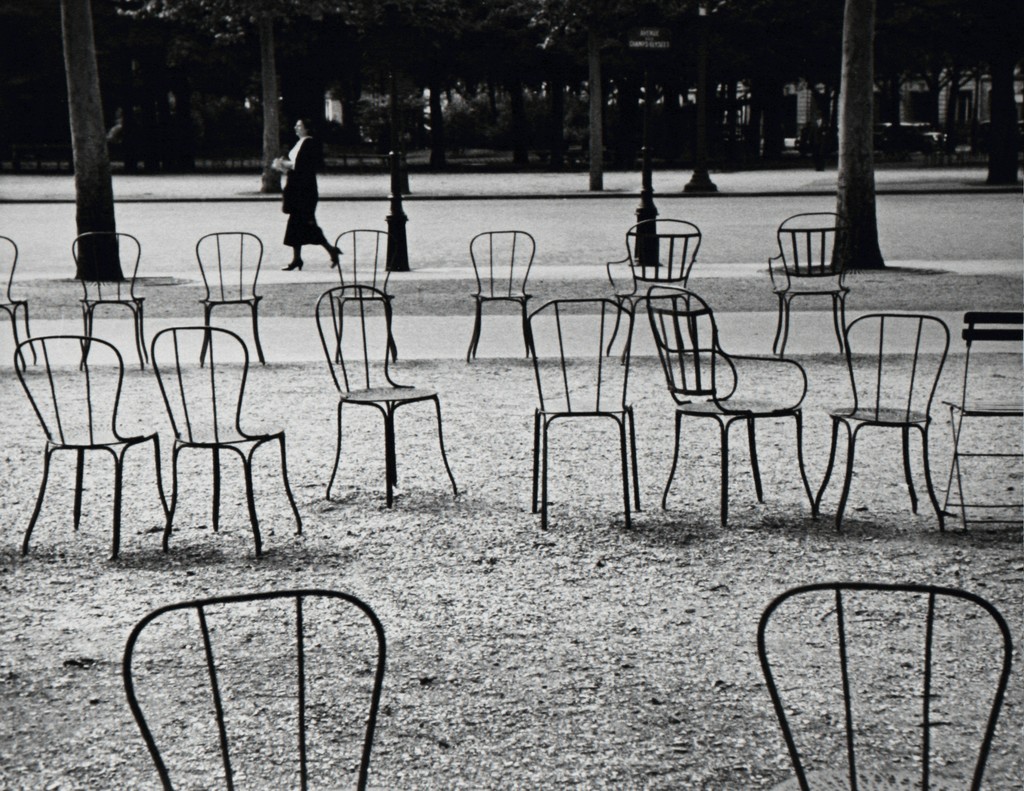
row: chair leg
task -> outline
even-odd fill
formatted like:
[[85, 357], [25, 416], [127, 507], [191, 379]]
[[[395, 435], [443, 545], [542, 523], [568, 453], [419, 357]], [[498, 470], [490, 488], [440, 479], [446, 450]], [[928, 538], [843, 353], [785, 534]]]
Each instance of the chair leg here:
[[[204, 336], [200, 352], [200, 363], [201, 367], [205, 365], [205, 360], [210, 342], [210, 336], [208, 332]], [[204, 304], [204, 316], [203, 323], [208, 330], [211, 326], [213, 306], [212, 304]]]
[[128, 448], [124, 448], [121, 453], [114, 453], [115, 473], [113, 500], [113, 530], [111, 559], [116, 560], [119, 554], [122, 506], [123, 478], [123, 468], [124, 454]]
[[812, 509], [812, 515], [816, 515], [815, 508], [815, 500], [813, 496], [807, 475], [803, 451], [803, 446], [802, 429], [803, 425], [802, 416], [802, 411], [797, 410], [795, 414], [797, 449], [799, 469], [803, 485]]
[[764, 501], [762, 484], [757, 456], [756, 445], [756, 437], [755, 420], [749, 417], [746, 421], [747, 425], [749, 449], [753, 479], [755, 486], [755, 490], [758, 502], [763, 503]]
[[921, 429], [923, 462], [926, 482], [926, 488], [938, 520], [940, 531], [944, 531], [944, 520], [945, 514], [943, 510], [939, 505], [934, 489], [930, 471], [930, 464], [928, 442], [928, 431], [927, 426]]
[[482, 303], [480, 299], [476, 299], [474, 324], [468, 349], [466, 359], [467, 363], [476, 357], [477, 345], [479, 340], [482, 317]]
[[135, 340], [140, 363], [140, 369], [145, 369], [145, 365], [148, 360], [148, 354], [145, 349], [144, 332], [144, 309], [142, 304], [138, 303], [133, 310], [134, 317], [135, 336]]
[[[609, 356], [610, 354], [619, 329], [622, 314], [621, 310], [617, 310], [615, 323], [613, 327], [612, 332], [605, 351], [605, 355]], [[621, 308], [623, 304], [623, 299], [616, 298], [615, 303]]]
[[526, 349], [526, 357], [529, 358], [535, 356], [535, 348], [532, 334], [532, 330], [529, 323], [527, 308], [527, 302], [524, 300], [520, 302], [521, 310], [522, 322], [524, 337], [524, 342]]
[[901, 439], [903, 460], [903, 469], [911, 501], [912, 509], [913, 514], [917, 514], [918, 510], [918, 500], [913, 483], [909, 453], [909, 427], [903, 426], [901, 429]]
[[633, 410], [631, 407], [626, 410], [631, 451], [632, 473], [634, 497], [634, 507], [636, 511], [641, 511], [639, 488], [637, 457], [638, 458], [636, 440], [634, 415]]
[[458, 496], [457, 486], [446, 454], [443, 437], [441, 410], [439, 398], [435, 396], [433, 399], [437, 418], [439, 445], [443, 462], [447, 473], [452, 485], [454, 496]]
[[394, 421], [394, 413], [390, 403], [384, 413], [386, 492], [386, 503], [388, 508], [392, 507], [394, 497], [393, 490], [397, 482], [397, 465], [395, 457], [396, 451]]
[[624, 522], [627, 530], [631, 528], [630, 509], [630, 489], [629, 480], [630, 476], [628, 459], [629, 455], [627, 448], [628, 443], [625, 419], [616, 417], [615, 419], [619, 429], [620, 441], [620, 453], [624, 506]]
[[772, 350], [773, 353], [781, 356], [782, 352], [779, 350], [779, 346], [783, 331], [784, 313], [784, 297], [779, 293], [778, 298], [777, 324], [776, 333], [773, 341]]
[[[943, 515], [952, 515], [948, 512], [950, 497], [953, 490], [954, 478], [956, 483], [959, 500], [959, 504], [963, 529], [967, 529], [967, 517], [959, 458], [959, 442], [963, 419], [962, 413], [954, 406], [950, 404], [950, 423], [952, 434], [952, 458], [943, 507]], [[956, 416], [959, 411], [959, 418]]]
[[841, 528], [842, 520], [849, 493], [855, 456], [855, 445], [859, 427], [849, 432], [848, 439], [847, 460], [843, 488], [837, 509], [836, 520], [836, 528], [838, 532]]
[[846, 322], [845, 309], [845, 304], [846, 294], [842, 293], [839, 297], [839, 316], [841, 331], [839, 334], [840, 338], [840, 350], [846, 352], [845, 333]]
[[823, 479], [816, 496], [812, 504], [812, 517], [816, 518], [820, 512], [820, 504], [824, 493], [828, 486], [835, 462], [839, 425], [840, 421], [836, 418], [832, 416], [832, 426], [830, 450], [829, 457]]
[[154, 446], [155, 477], [162, 508], [166, 519], [169, 510], [163, 486], [161, 466], [162, 462], [158, 435], [154, 434], [151, 438], [153, 442]]
[[212, 470], [213, 478], [212, 489], [213, 511], [213, 528], [214, 532], [219, 532], [221, 482], [220, 475], [220, 455], [219, 448], [215, 447], [212, 450]]
[[331, 476], [328, 483], [325, 496], [327, 500], [331, 500], [331, 490], [337, 475], [340, 466], [342, 446], [342, 433], [343, 421], [342, 416], [343, 402], [339, 402], [338, 407], [337, 436], [337, 441], [335, 458]]
[[721, 501], [721, 523], [724, 528], [727, 524], [728, 516], [729, 451], [729, 430], [731, 423], [719, 421], [720, 432], [721, 436], [721, 493], [720, 497]]
[[533, 465], [531, 512], [535, 514], [538, 512], [538, 496], [540, 451], [541, 433], [541, 413], [535, 410], [534, 421]]
[[541, 515], [541, 525], [542, 529], [547, 529], [548, 523], [548, 433], [550, 421], [544, 417], [542, 429], [542, 448], [541, 471], [541, 501], [540, 505]]
[[241, 454], [242, 458], [244, 470], [246, 492], [246, 496], [255, 547], [255, 554], [257, 558], [262, 557], [262, 541], [255, 504], [252, 474], [252, 456], [258, 444], [250, 450], [249, 455]]
[[[844, 352], [845, 349], [842, 334], [843, 336], [842, 327], [846, 324], [840, 325], [840, 306], [842, 299], [839, 294], [832, 294], [832, 308], [834, 327], [839, 346], [840, 353]], [[844, 308], [842, 313], [845, 314]]]
[[266, 365], [266, 361], [260, 340], [258, 318], [258, 305], [255, 301], [250, 304], [254, 342], [258, 358], [261, 364]]
[[296, 534], [302, 534], [302, 521], [290, 486], [287, 468], [285, 438], [283, 431], [278, 437], [280, 453], [282, 478], [285, 490], [294, 515], [297, 527]]
[[669, 474], [662, 497], [662, 506], [663, 510], [667, 510], [667, 499], [672, 482], [676, 471], [681, 441], [680, 441], [682, 413], [677, 410], [675, 418], [675, 434], [673, 458]]
[[172, 450], [172, 468], [171, 472], [172, 482], [172, 489], [170, 506], [168, 510], [163, 537], [163, 551], [166, 553], [169, 549], [169, 541], [172, 530], [172, 526], [177, 504], [178, 492], [178, 457], [182, 448], [176, 443]]
[[79, 448], [76, 452], [76, 468], [74, 494], [73, 517], [73, 529], [78, 532], [81, 520], [84, 468], [84, 461], [85, 451]]
[[44, 460], [42, 480], [35, 506], [23, 539], [22, 550], [22, 555], [27, 555], [28, 551], [30, 538], [41, 510], [44, 499], [47, 486], [52, 450], [51, 448], [47, 448], [44, 452]]
[[393, 322], [393, 314], [390, 300], [385, 300], [384, 305], [386, 325], [388, 348], [391, 356], [392, 362], [397, 362], [398, 358], [397, 347], [393, 334], [392, 328]]

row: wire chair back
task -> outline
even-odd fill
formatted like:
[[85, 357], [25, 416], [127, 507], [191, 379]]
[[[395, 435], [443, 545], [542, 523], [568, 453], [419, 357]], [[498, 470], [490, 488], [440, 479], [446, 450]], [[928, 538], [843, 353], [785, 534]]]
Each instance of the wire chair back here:
[[[626, 405], [629, 367], [629, 340], [632, 334], [632, 312], [608, 299], [562, 299], [547, 302], [529, 315], [529, 323], [534, 346], [533, 361], [542, 411], [581, 414], [624, 411]], [[622, 361], [607, 359], [604, 351], [619, 322], [625, 324], [627, 343]]]
[[685, 286], [699, 250], [702, 238], [701, 230], [691, 222], [674, 219], [650, 219], [636, 224], [627, 231], [626, 238], [627, 255], [639, 292], [653, 285], [672, 283]]
[[378, 290], [386, 295], [390, 273], [387, 268], [387, 252], [390, 238], [386, 231], [367, 229], [356, 229], [344, 232], [337, 237], [334, 244], [341, 252], [340, 262], [337, 268], [341, 286], [356, 285], [364, 285]]
[[[88, 302], [122, 302], [136, 300], [135, 286], [141, 254], [141, 246], [137, 238], [129, 234], [116, 232], [88, 232], [79, 235], [73, 242], [72, 251], [79, 275], [84, 272], [97, 273], [102, 276], [95, 278], [79, 278], [83, 291], [83, 299]], [[114, 277], [119, 270], [121, 277]]]
[[[971, 359], [976, 343], [985, 345], [992, 348], [989, 344], [1007, 344], [1006, 351], [1016, 351], [1018, 359], [1022, 350], [1021, 345], [1024, 340], [1024, 312], [993, 312], [971, 311], [964, 314], [964, 327], [961, 333], [966, 348], [960, 407], [969, 410], [974, 402], [978, 402], [978, 391], [969, 387], [972, 379]], [[1021, 410], [1021, 389], [1010, 387], [1002, 390], [998, 399], [1003, 410], [1014, 409]], [[1000, 375], [1020, 384], [1020, 368], [1018, 364], [1013, 372], [1001, 372]], [[985, 402], [992, 402], [992, 398], [985, 398]]]
[[[244, 341], [232, 331], [214, 327], [193, 326], [167, 328], [155, 334], [151, 346], [153, 366], [175, 436], [181, 441], [193, 444], [216, 444], [236, 440], [247, 436], [239, 424], [249, 366], [249, 355]], [[206, 365], [200, 360], [206, 346]]]
[[243, 302], [257, 297], [256, 290], [263, 254], [263, 244], [257, 235], [246, 232], [218, 232], [205, 235], [198, 240], [195, 248], [197, 261], [206, 290], [205, 301], [222, 302]]
[[19, 254], [18, 246], [10, 237], [0, 236], [0, 288], [2, 288], [2, 301], [12, 303], [18, 301], [11, 295], [11, 290]]
[[931, 406], [948, 351], [950, 335], [947, 325], [940, 318], [924, 314], [867, 314], [852, 321], [845, 329], [846, 354], [854, 396], [853, 412], [877, 421], [904, 423], [925, 420], [930, 413]]
[[366, 786], [386, 661], [386, 644], [383, 626], [371, 608], [354, 595], [327, 590], [304, 589], [255, 593], [187, 601], [158, 608], [139, 621], [126, 641], [122, 669], [127, 700], [165, 789], [173, 788], [172, 773], [179, 786], [290, 788]]
[[844, 273], [844, 262], [832, 254], [837, 235], [845, 232], [846, 227], [838, 214], [829, 212], [812, 212], [794, 215], [784, 220], [777, 229], [777, 240], [779, 255], [773, 260], [781, 259], [787, 276], [797, 278], [843, 277]]
[[[118, 433], [116, 425], [124, 374], [123, 359], [115, 347], [106, 341], [77, 335], [36, 337], [21, 342], [16, 349], [14, 359], [17, 376], [49, 441], [54, 444], [86, 447], [117, 442], [124, 438]], [[26, 357], [30, 352], [40, 364], [29, 366]]]
[[385, 306], [386, 296], [381, 290], [367, 286], [349, 285], [334, 288], [322, 293], [316, 304], [317, 329], [330, 372], [339, 392], [348, 393], [355, 391], [398, 387], [390, 376], [388, 355], [390, 332], [388, 314]]
[[[881, 787], [979, 789], [1011, 669], [1012, 643], [1006, 620], [992, 604], [971, 592], [929, 585], [840, 582], [798, 586], [776, 597], [762, 613], [757, 632], [757, 650], [767, 686], [791, 759], [799, 789]], [[872, 784], [877, 777], [889, 782]]]
[[470, 256], [477, 282], [478, 294], [489, 299], [512, 299], [524, 297], [527, 282], [535, 255], [536, 245], [534, 237], [526, 231], [509, 230], [482, 232], [473, 237], [470, 243]]

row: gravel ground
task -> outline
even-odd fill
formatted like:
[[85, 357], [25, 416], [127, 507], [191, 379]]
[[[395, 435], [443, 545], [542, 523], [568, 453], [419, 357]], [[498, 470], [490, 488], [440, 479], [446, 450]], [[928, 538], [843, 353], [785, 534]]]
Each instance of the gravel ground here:
[[[209, 461], [195, 456], [183, 472], [188, 478], [169, 555], [159, 551], [162, 516], [154, 488], [151, 457], [138, 450], [126, 483], [122, 558], [110, 562], [110, 464], [98, 457], [88, 464], [82, 528], [71, 530], [70, 458], [59, 459], [28, 559], [18, 549], [37, 493], [43, 441], [14, 376], [1, 377], [4, 482], [0, 494], [6, 537], [0, 549], [5, 645], [0, 672], [0, 785], [5, 788], [155, 788], [157, 777], [125, 703], [120, 674], [121, 651], [132, 625], [155, 606], [192, 597], [288, 587], [326, 587], [353, 592], [373, 605], [387, 631], [389, 657], [370, 781], [375, 788], [642, 788], [743, 789], [767, 787], [787, 775], [789, 763], [757, 662], [754, 635], [759, 614], [773, 596], [796, 584], [832, 579], [910, 581], [960, 586], [985, 596], [1005, 614], [1018, 641], [1022, 632], [1024, 556], [1019, 526], [939, 531], [928, 505], [912, 516], [893, 437], [882, 433], [862, 439], [844, 530], [837, 534], [832, 521], [839, 486], [828, 490], [821, 520], [812, 520], [797, 476], [791, 423], [766, 424], [758, 436], [767, 503], [756, 503], [743, 441], [735, 441], [730, 525], [719, 526], [717, 438], [711, 428], [690, 425], [668, 512], [659, 507], [670, 459], [672, 410], [654, 359], [635, 360], [630, 397], [636, 408], [642, 509], [626, 531], [621, 510], [616, 441], [608, 426], [555, 427], [552, 437], [550, 530], [542, 532], [530, 508], [532, 413], [536, 397], [531, 365], [517, 360], [402, 362], [398, 381], [436, 387], [442, 396], [446, 445], [461, 494], [454, 499], [439, 458], [430, 409], [412, 406], [398, 421], [400, 491], [394, 509], [385, 508], [379, 419], [370, 415], [348, 417], [340, 499], [324, 500], [335, 438], [333, 389], [323, 365], [274, 365], [251, 372], [246, 425], [287, 429], [290, 478], [305, 525], [297, 537], [271, 449], [264, 452], [255, 480], [266, 555], [255, 560], [239, 472], [226, 460], [221, 531], [211, 531]], [[805, 449], [813, 487], [825, 471], [829, 425], [825, 412], [845, 394], [845, 370], [834, 356], [804, 357], [812, 387], [806, 403]], [[986, 775], [989, 789], [1019, 788], [1024, 772], [1019, 745], [1024, 691], [1019, 670], [1013, 677]], [[121, 420], [128, 430], [166, 429], [153, 374], [129, 370]], [[936, 482], [943, 490], [951, 445], [941, 412], [931, 448]], [[939, 395], [953, 396], [960, 359], [953, 357]], [[1019, 359], [987, 356], [985, 365], [1019, 371]], [[1019, 498], [1019, 480], [982, 482], [993, 495], [1010, 485]], [[256, 655], [255, 672], [266, 673], [270, 657]], [[919, 454], [914, 455], [915, 478], [923, 489]], [[982, 438], [993, 443], [1009, 429]]]

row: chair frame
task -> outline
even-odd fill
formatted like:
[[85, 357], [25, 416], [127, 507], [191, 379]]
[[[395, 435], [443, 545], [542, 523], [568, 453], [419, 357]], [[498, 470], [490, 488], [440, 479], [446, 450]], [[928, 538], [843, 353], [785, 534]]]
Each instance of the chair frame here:
[[[3, 301], [0, 301], [0, 307], [7, 315], [10, 320], [15, 348], [21, 344], [17, 321], [18, 314], [21, 310], [26, 339], [32, 337], [29, 315], [29, 304], [27, 300], [15, 299], [11, 293], [12, 286], [19, 256], [19, 250], [13, 239], [5, 236], [0, 236], [0, 247], [5, 243], [10, 246], [10, 266], [0, 283], [3, 289]], [[4, 256], [0, 255], [0, 261], [9, 260]], [[38, 362], [33, 355], [33, 363]], [[35, 350], [33, 346], [32, 351], [35, 356]]]
[[[258, 307], [263, 296], [256, 294], [256, 289], [264, 251], [262, 240], [252, 232], [224, 231], [204, 235], [197, 241], [195, 249], [197, 261], [206, 291], [205, 297], [200, 300], [204, 310], [204, 326], [211, 326], [213, 308], [222, 305], [246, 305], [250, 311], [255, 349], [260, 363], [265, 365], [266, 361], [260, 340], [258, 324]], [[225, 262], [229, 252], [222, 250], [222, 240], [238, 239], [238, 263]], [[251, 271], [251, 280], [246, 277], [250, 272], [246, 268], [246, 242], [250, 242], [256, 249], [255, 266]], [[215, 266], [208, 260], [205, 265], [201, 251], [207, 240], [213, 240], [216, 260]], [[226, 278], [233, 277], [237, 273], [237, 282], [228, 286]], [[205, 347], [201, 354], [201, 363], [205, 358]]]
[[234, 783], [223, 705], [205, 608], [258, 601], [270, 601], [293, 598], [295, 602], [295, 638], [299, 689], [297, 697], [300, 789], [308, 789], [306, 714], [305, 638], [303, 614], [303, 603], [306, 598], [336, 599], [350, 603], [364, 614], [374, 630], [377, 644], [377, 658], [356, 787], [361, 790], [366, 788], [386, 661], [386, 641], [383, 626], [378, 617], [367, 604], [352, 594], [322, 589], [294, 589], [243, 594], [192, 600], [163, 606], [147, 614], [132, 630], [126, 643], [122, 663], [122, 678], [129, 706], [157, 770], [163, 789], [170, 791], [173, 787], [168, 769], [161, 755], [136, 695], [133, 674], [133, 657], [138, 638], [148, 625], [167, 613], [183, 610], [195, 610], [199, 621], [218, 730], [221, 759], [225, 774], [226, 788], [233, 789]]
[[[798, 296], [831, 296], [833, 321], [840, 352], [844, 351], [843, 328], [846, 324], [845, 301], [850, 289], [845, 286], [845, 263], [832, 254], [836, 239], [848, 229], [839, 214], [831, 212], [808, 212], [791, 215], [778, 226], [776, 237], [779, 254], [768, 259], [769, 273], [778, 301], [777, 327], [772, 349], [780, 357], [784, 355], [789, 333], [791, 301]], [[831, 224], [812, 224], [810, 228], [802, 224], [808, 218], [830, 218]], [[794, 287], [795, 283], [822, 283], [819, 287]], [[797, 220], [797, 228], [788, 225]]]
[[[121, 521], [124, 459], [128, 449], [151, 441], [153, 445], [157, 488], [165, 516], [169, 512], [162, 484], [159, 438], [157, 433], [135, 436], [121, 435], [117, 428], [117, 419], [124, 378], [124, 360], [114, 345], [104, 340], [74, 335], [51, 335], [23, 340], [16, 349], [14, 358], [16, 372], [37, 417], [46, 435], [42, 479], [35, 505], [22, 542], [22, 554], [27, 555], [31, 536], [40, 514], [46, 493], [52, 456], [59, 451], [73, 451], [76, 455], [76, 469], [74, 489], [73, 526], [77, 532], [81, 521], [85, 455], [87, 451], [102, 450], [110, 454], [114, 462], [113, 529], [111, 558], [115, 559], [119, 556]], [[110, 431], [114, 438], [114, 442], [96, 442], [94, 436], [98, 419], [95, 415], [92, 403], [87, 404], [90, 442], [85, 443], [68, 441], [60, 414], [59, 404], [54, 403], [56, 426], [49, 426], [25, 378], [26, 367], [25, 348], [31, 349], [34, 363], [38, 365], [40, 355], [49, 384], [48, 392], [55, 394], [57, 390], [49, 348], [50, 344], [66, 342], [78, 343], [82, 350], [81, 362], [78, 368], [79, 374], [86, 378], [86, 391], [91, 394], [91, 372], [89, 366], [89, 354], [94, 347], [109, 350], [117, 364], [117, 381], [113, 405], [109, 405]]]
[[[836, 530], [840, 530], [850, 488], [857, 435], [865, 427], [898, 428], [901, 432], [904, 475], [910, 496], [913, 514], [918, 512], [918, 498], [913, 484], [909, 454], [909, 437], [911, 428], [917, 429], [921, 435], [924, 473], [928, 495], [938, 520], [940, 530], [944, 530], [944, 514], [935, 493], [930, 470], [928, 438], [929, 428], [932, 422], [931, 407], [948, 352], [950, 338], [948, 327], [942, 319], [926, 314], [871, 313], [863, 315], [846, 325], [844, 332], [845, 353], [855, 402], [848, 410], [830, 413], [832, 428], [829, 458], [823, 480], [813, 504], [814, 517], [818, 516], [823, 495], [828, 486], [835, 463], [838, 432], [841, 424], [847, 431], [847, 458], [843, 487], [836, 515]], [[850, 330], [859, 324], [879, 320], [879, 347], [875, 369], [876, 380], [880, 385], [884, 370], [885, 322], [889, 320], [917, 322], [916, 342], [913, 347], [914, 359], [910, 389], [905, 414], [902, 419], [882, 410], [877, 391], [874, 403], [866, 408], [874, 413], [873, 417], [856, 414], [862, 411], [858, 399], [858, 391], [849, 339]], [[944, 332], [945, 342], [922, 416], [915, 419], [911, 414], [911, 396], [916, 378], [921, 339], [925, 322], [932, 322]]]
[[[112, 237], [116, 239], [120, 252], [124, 252], [120, 242], [126, 238], [134, 247], [134, 261], [129, 260], [127, 271], [131, 272], [130, 276], [119, 280], [108, 281], [80, 279], [84, 295], [81, 301], [84, 335], [93, 338], [94, 319], [96, 308], [102, 305], [121, 305], [130, 310], [133, 316], [134, 338], [141, 368], [145, 368], [148, 356], [144, 334], [144, 298], [135, 294], [135, 289], [141, 255], [141, 246], [137, 238], [130, 234], [110, 231], [83, 232], [72, 243], [72, 253], [77, 266], [80, 267], [80, 246], [83, 239], [105, 237]], [[122, 272], [125, 270], [122, 260]]]
[[[387, 290], [391, 272], [387, 267], [390, 244], [389, 231], [361, 228], [344, 231], [335, 238], [334, 247], [341, 250], [348, 257], [342, 258], [337, 268], [339, 279], [339, 286], [367, 286], [383, 301], [389, 329], [389, 350], [393, 363], [398, 361], [397, 345], [390, 329], [393, 319], [393, 295]], [[364, 238], [373, 238], [374, 253], [371, 267], [360, 267], [360, 240]], [[363, 277], [369, 269], [370, 276], [368, 280]], [[346, 281], [346, 272], [350, 277]]]
[[[608, 418], [614, 421], [618, 427], [622, 476], [624, 517], [626, 529], [631, 528], [630, 483], [632, 478], [632, 495], [634, 511], [641, 511], [637, 462], [637, 453], [633, 407], [627, 403], [628, 375], [633, 314], [614, 300], [603, 298], [593, 299], [578, 298], [550, 300], [529, 314], [531, 346], [536, 335], [533, 323], [537, 318], [553, 314], [557, 334], [566, 409], [551, 409], [547, 406], [540, 361], [535, 351], [532, 355], [540, 404], [534, 414], [534, 428], [532, 513], [541, 512], [541, 529], [548, 529], [548, 493], [549, 429], [554, 422], [567, 419]], [[561, 316], [563, 308], [585, 307], [590, 305], [601, 308], [596, 361], [597, 375], [594, 405], [576, 408], [573, 404], [565, 368], [567, 362]], [[606, 319], [609, 310], [615, 313], [615, 333], [625, 313], [627, 339], [622, 361], [625, 368], [622, 378], [621, 409], [615, 410], [601, 409], [601, 395], [604, 383], [602, 350], [606, 348]]]
[[[391, 377], [389, 366], [393, 341], [391, 334], [391, 316], [386, 295], [381, 290], [367, 286], [350, 285], [336, 287], [323, 292], [317, 301], [315, 313], [318, 333], [332, 379], [338, 392], [337, 425], [337, 443], [333, 469], [324, 495], [328, 501], [341, 464], [343, 434], [343, 409], [345, 405], [370, 407], [378, 411], [383, 419], [385, 439], [385, 482], [387, 507], [393, 507], [394, 491], [398, 484], [395, 415], [399, 407], [422, 402], [432, 403], [437, 417], [438, 440], [443, 463], [456, 497], [459, 493], [446, 453], [443, 435], [440, 399], [435, 391], [396, 383]], [[385, 351], [382, 359], [384, 386], [373, 386], [370, 370], [371, 359], [365, 332], [365, 302], [378, 302], [382, 303], [386, 327]], [[358, 302], [362, 327], [362, 358], [350, 373], [342, 352], [343, 308], [347, 302]], [[328, 340], [324, 325], [328, 309], [333, 335]], [[350, 380], [365, 383], [363, 389], [352, 389]]]
[[962, 590], [931, 585], [852, 582], [826, 582], [796, 587], [786, 591], [772, 600], [763, 612], [757, 630], [757, 650], [764, 677], [800, 787], [804, 791], [810, 791], [808, 780], [786, 713], [783, 701], [772, 672], [765, 639], [765, 633], [772, 615], [781, 604], [796, 596], [831, 591], [835, 593], [835, 609], [844, 705], [846, 742], [851, 788], [856, 788], [857, 767], [853, 718], [853, 702], [850, 690], [846, 648], [843, 593], [867, 591], [927, 595], [928, 601], [925, 640], [925, 668], [922, 695], [922, 744], [921, 789], [930, 789], [930, 736], [932, 726], [944, 724], [932, 722], [930, 708], [933, 695], [931, 687], [932, 645], [936, 598], [948, 597], [972, 603], [984, 610], [991, 616], [1003, 638], [1002, 665], [970, 785], [971, 791], [979, 791], [1012, 666], [1012, 642], [1009, 629], [1001, 613], [990, 603], [977, 595]]
[[[213, 529], [219, 531], [221, 481], [220, 474], [220, 451], [228, 451], [237, 454], [243, 465], [248, 511], [257, 558], [262, 556], [262, 539], [255, 504], [252, 470], [252, 461], [256, 450], [268, 442], [276, 442], [279, 447], [283, 485], [296, 522], [296, 535], [302, 534], [302, 522], [288, 479], [285, 436], [284, 431], [262, 434], [250, 434], [241, 428], [241, 412], [250, 363], [248, 348], [242, 339], [235, 333], [227, 329], [205, 326], [168, 327], [154, 335], [151, 345], [151, 356], [153, 367], [174, 435], [172, 450], [172, 494], [163, 537], [163, 551], [168, 552], [178, 497], [178, 457], [184, 449], [211, 450], [213, 467]], [[182, 378], [182, 362], [177, 349], [179, 333], [204, 333], [201, 353], [209, 353], [209, 376], [212, 385], [216, 375], [212, 344], [215, 337], [231, 338], [238, 344], [243, 356], [243, 366], [233, 418], [233, 429], [237, 436], [221, 440], [218, 430], [214, 429], [215, 441], [194, 440], [192, 422], [186, 405], [183, 409], [183, 424], [179, 421], [168, 394], [169, 383], [164, 381], [165, 375], [157, 361], [157, 343], [164, 335], [170, 335], [175, 348], [173, 365], [166, 373], [176, 384], [176, 391], [185, 399]]]
[[[472, 238], [469, 247], [471, 260], [477, 284], [477, 291], [473, 296], [475, 303], [474, 325], [466, 357], [467, 363], [476, 357], [481, 331], [483, 303], [501, 301], [516, 303], [520, 309], [526, 355], [530, 357], [532, 350], [527, 305], [531, 295], [526, 292], [526, 286], [535, 256], [536, 244], [534, 237], [526, 231], [517, 230], [483, 231]], [[500, 272], [496, 272], [494, 242], [496, 237], [511, 237], [511, 252], [507, 263], [502, 261], [499, 266]], [[517, 265], [517, 252], [521, 242], [527, 249], [527, 263]], [[482, 246], [486, 241], [486, 255], [481, 250], [478, 261], [478, 241]], [[498, 283], [503, 287], [500, 291], [495, 291]]]
[[[959, 450], [965, 418], [1024, 419], [1024, 410], [1021, 403], [979, 401], [969, 402], [968, 395], [971, 367], [971, 355], [975, 343], [1015, 343], [1018, 353], [1024, 337], [1024, 312], [987, 312], [971, 311], [965, 313], [962, 334], [966, 347], [960, 401], [944, 401], [949, 408], [953, 445], [952, 459], [945, 497], [942, 509], [947, 516], [954, 516], [949, 510], [950, 506], [959, 509], [963, 528], [967, 529], [969, 523], [982, 524], [1007, 524], [1020, 522], [1022, 518], [1010, 519], [989, 518], [985, 519], [968, 519], [968, 507], [976, 509], [1021, 509], [1020, 501], [1009, 503], [992, 503], [966, 502], [960, 459], [974, 457], [1021, 459], [1022, 453], [992, 452], [966, 452]], [[952, 500], [954, 480], [956, 484], [956, 500]]]
[[[625, 239], [627, 256], [623, 259], [607, 262], [605, 266], [608, 279], [615, 291], [611, 299], [621, 306], [626, 306], [629, 313], [633, 315], [637, 303], [646, 296], [649, 289], [664, 286], [685, 289], [702, 242], [702, 233], [696, 225], [688, 221], [668, 218], [662, 219], [652, 218], [637, 223], [628, 230]], [[645, 246], [653, 245], [652, 239], [657, 240], [659, 253], [663, 241], [668, 242], [669, 250], [665, 265], [660, 259], [654, 264], [643, 262]], [[620, 290], [620, 284], [614, 274], [615, 268], [628, 267], [632, 283], [627, 290]], [[618, 329], [617, 325], [608, 344], [606, 353], [610, 354]], [[682, 246], [676, 267], [677, 244]]]
[[[756, 420], [792, 417], [795, 421], [798, 465], [802, 483], [813, 513], [813, 496], [807, 476], [803, 453], [803, 420], [802, 405], [807, 389], [807, 374], [799, 363], [791, 359], [729, 354], [722, 349], [713, 309], [694, 291], [672, 287], [661, 293], [653, 288], [644, 300], [652, 331], [668, 387], [676, 406], [673, 460], [662, 498], [662, 507], [667, 510], [668, 496], [678, 465], [683, 417], [712, 418], [719, 426], [721, 467], [720, 518], [723, 526], [727, 525], [729, 509], [729, 432], [734, 423], [741, 421], [746, 425], [754, 486], [758, 502], [764, 503], [764, 496], [756, 448]], [[740, 385], [736, 361], [749, 364], [790, 367], [799, 374], [800, 394], [795, 403], [783, 407], [759, 409], [742, 408], [729, 403]], [[675, 306], [681, 298], [686, 303], [684, 314], [689, 317], [689, 340], [698, 342], [698, 347], [687, 346], [679, 327]], [[707, 317], [711, 332], [710, 344], [704, 346], [696, 337], [696, 319]], [[692, 361], [694, 385], [687, 384], [685, 372], [676, 370], [684, 357]], [[731, 386], [725, 393], [719, 388], [718, 375], [723, 368], [729, 372]], [[707, 383], [701, 373], [701, 357], [705, 357], [708, 368]], [[672, 338], [667, 337], [664, 317], [668, 317], [672, 324]], [[666, 309], [658, 306], [668, 301], [673, 306]]]

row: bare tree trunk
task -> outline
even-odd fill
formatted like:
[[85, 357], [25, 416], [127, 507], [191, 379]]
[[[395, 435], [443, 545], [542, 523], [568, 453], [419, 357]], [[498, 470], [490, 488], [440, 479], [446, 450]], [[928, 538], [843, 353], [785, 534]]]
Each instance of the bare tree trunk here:
[[[76, 222], [78, 233], [97, 231], [112, 231], [116, 229], [111, 173], [100, 91], [90, 0], [61, 0], [61, 20], [73, 155], [76, 198]], [[75, 273], [78, 279], [112, 280], [123, 279], [115, 244], [114, 255], [83, 256], [81, 260], [97, 262], [89, 266], [83, 266]]]
[[261, 58], [261, 71], [263, 118], [263, 137], [262, 146], [263, 166], [261, 178], [261, 193], [281, 193], [281, 175], [271, 167], [272, 161], [279, 155], [280, 141], [280, 106], [277, 74], [276, 70], [273, 19], [267, 15], [261, 15], [258, 21], [259, 39]]
[[1014, 98], [1014, 61], [1011, 53], [1000, 51], [992, 53], [990, 64], [991, 82], [991, 109], [988, 172], [986, 184], [1011, 185], [1018, 183], [1018, 150], [1017, 113]]
[[603, 98], [599, 40], [596, 28], [592, 27], [588, 31], [588, 82], [589, 104], [589, 191], [603, 191]]
[[839, 153], [837, 195], [837, 213], [847, 221], [848, 233], [837, 240], [834, 253], [850, 269], [877, 269], [885, 266], [878, 242], [873, 163], [873, 53], [875, 14], [875, 0], [846, 0], [844, 14], [839, 119]]

